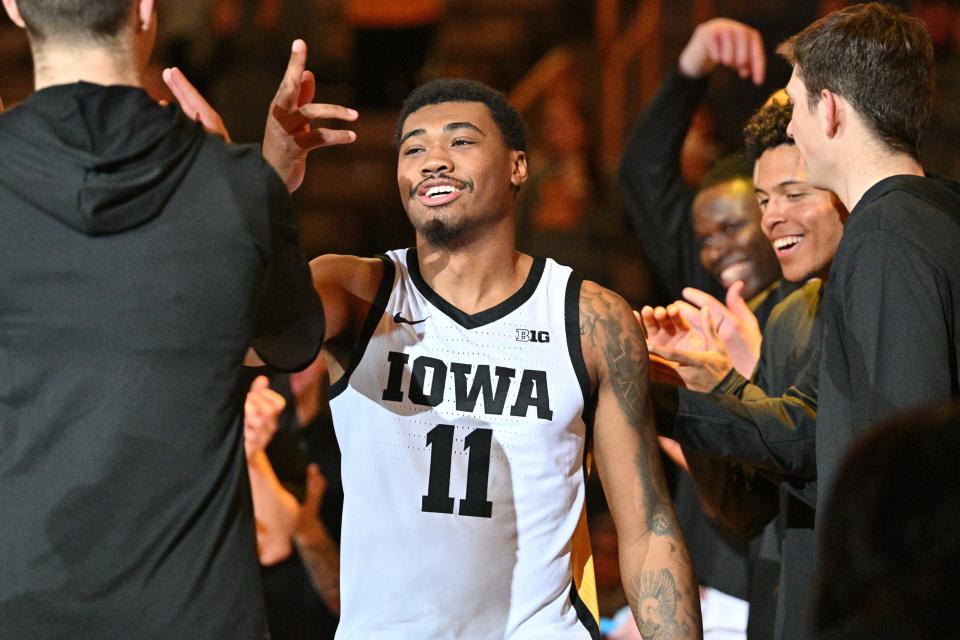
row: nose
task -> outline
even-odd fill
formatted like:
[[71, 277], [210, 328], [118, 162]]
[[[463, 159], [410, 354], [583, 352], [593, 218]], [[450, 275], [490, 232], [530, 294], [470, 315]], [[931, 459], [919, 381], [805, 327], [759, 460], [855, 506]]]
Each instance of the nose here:
[[442, 145], [438, 145], [428, 149], [420, 169], [422, 175], [426, 176], [437, 175], [450, 172], [454, 169], [452, 159], [450, 155]]
[[791, 119], [788, 123], [786, 131], [787, 136], [792, 140], [794, 139], [793, 128], [793, 118], [791, 115]]
[[761, 228], [765, 235], [769, 238], [776, 226], [784, 221], [783, 209], [780, 199], [771, 197], [764, 206], [761, 217]]
[[701, 261], [708, 270], [713, 270], [722, 262], [728, 251], [729, 247], [729, 241], [721, 234], [715, 234], [710, 238], [710, 242], [702, 247], [701, 252]]

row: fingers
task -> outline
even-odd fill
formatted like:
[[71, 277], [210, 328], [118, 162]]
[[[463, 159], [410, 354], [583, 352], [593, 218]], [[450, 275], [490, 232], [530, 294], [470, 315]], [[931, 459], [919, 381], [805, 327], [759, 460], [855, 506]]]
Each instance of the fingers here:
[[701, 308], [701, 320], [699, 329], [706, 346], [706, 350], [716, 350], [721, 343], [712, 321], [710, 306], [705, 306]]
[[[717, 18], [702, 24], [695, 32], [690, 45], [699, 45], [699, 52], [696, 56], [689, 54], [686, 60], [680, 61], [690, 67], [697, 66], [691, 71], [700, 71], [689, 75], [701, 75], [710, 70], [711, 64], [718, 63], [733, 69], [744, 79], [750, 78], [757, 85], [762, 84], [765, 74], [766, 62], [762, 39], [759, 32], [745, 24], [725, 18]], [[696, 66], [689, 61], [696, 58]]]
[[682, 310], [680, 305], [676, 303], [672, 303], [666, 307], [667, 314], [670, 324], [674, 327], [675, 333], [683, 333], [689, 331], [690, 327], [683, 315]]
[[698, 307], [703, 308], [709, 308], [717, 318], [719, 320], [724, 317], [731, 315], [730, 310], [721, 302], [711, 295], [701, 290], [690, 287], [685, 287], [682, 292], [683, 297]]
[[654, 310], [650, 305], [642, 307], [639, 313], [638, 318], [644, 330], [645, 335], [649, 337], [659, 331], [659, 327], [655, 319]]
[[312, 71], [307, 70], [302, 73], [300, 81], [300, 88], [297, 100], [297, 106], [302, 106], [314, 101], [316, 90], [316, 84], [315, 77]]
[[195, 87], [177, 67], [164, 69], [162, 72], [162, 77], [165, 83], [173, 94], [181, 108], [184, 112], [192, 117], [205, 109], [210, 109], [210, 106]]
[[766, 60], [762, 37], [758, 31], [751, 30], [749, 41], [749, 58], [752, 82], [758, 86], [763, 84], [765, 78]]
[[163, 69], [162, 78], [174, 96], [183, 112], [189, 117], [199, 122], [209, 131], [219, 135], [229, 142], [230, 137], [219, 115], [196, 88], [177, 67]]
[[245, 425], [263, 435], [272, 436], [276, 429], [278, 419], [286, 405], [286, 401], [284, 397], [275, 391], [269, 388], [269, 380], [264, 376], [258, 376], [251, 385], [245, 401], [244, 408]]
[[700, 312], [699, 308], [683, 300], [679, 300], [672, 304], [679, 312], [686, 326], [693, 328], [698, 328], [700, 321]]
[[304, 508], [313, 509], [313, 514], [321, 506], [323, 497], [326, 490], [326, 480], [316, 463], [310, 463], [307, 468], [305, 498], [303, 503]]
[[285, 73], [274, 99], [274, 103], [289, 111], [299, 107], [298, 100], [301, 94], [301, 83], [305, 71], [307, 55], [307, 44], [301, 39], [296, 39], [291, 46], [291, 53]]
[[676, 465], [686, 471], [689, 471], [685, 456], [680, 445], [676, 440], [663, 436], [658, 436], [658, 441], [660, 446], [663, 451], [671, 460]]
[[357, 120], [359, 116], [358, 112], [354, 109], [332, 104], [311, 103], [300, 106], [299, 113], [308, 120], [331, 119], [337, 119], [351, 122]]
[[733, 66], [735, 59], [735, 47], [734, 38], [735, 34], [729, 28], [719, 29], [719, 44], [720, 54], [718, 61], [725, 66]]

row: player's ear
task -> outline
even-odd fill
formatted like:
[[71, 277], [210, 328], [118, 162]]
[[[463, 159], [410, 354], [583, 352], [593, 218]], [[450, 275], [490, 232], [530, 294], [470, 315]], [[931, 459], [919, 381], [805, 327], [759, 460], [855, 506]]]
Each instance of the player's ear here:
[[527, 158], [525, 152], [521, 150], [515, 150], [511, 152], [512, 164], [511, 183], [515, 190], [519, 189], [525, 182], [528, 176], [528, 169]]
[[21, 28], [25, 28], [25, 23], [20, 13], [16, 0], [3, 0], [3, 4], [7, 14], [16, 25]]

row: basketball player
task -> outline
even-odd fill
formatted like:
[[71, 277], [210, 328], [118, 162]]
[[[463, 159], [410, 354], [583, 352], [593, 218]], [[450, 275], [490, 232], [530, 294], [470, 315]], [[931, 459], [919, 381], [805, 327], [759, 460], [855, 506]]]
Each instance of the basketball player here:
[[524, 125], [502, 95], [481, 84], [463, 80], [437, 80], [410, 94], [397, 122], [398, 184], [403, 205], [416, 231], [416, 246], [372, 259], [324, 255], [310, 264], [326, 318], [325, 350], [331, 375], [331, 407], [343, 457], [342, 616], [337, 638], [485, 638], [498, 637], [599, 638], [584, 502], [585, 469], [594, 455], [618, 530], [624, 587], [644, 638], [699, 638], [699, 597], [662, 475], [647, 394], [647, 356], [643, 337], [625, 300], [594, 283], [581, 281], [570, 269], [514, 250], [514, 198], [528, 176]]
[[[517, 253], [514, 242], [513, 200], [527, 177], [525, 128], [519, 116], [494, 89], [466, 80], [437, 80], [418, 88], [406, 100], [396, 128], [399, 195], [416, 232], [416, 246], [370, 259], [328, 254], [310, 264], [325, 316], [324, 351], [331, 377], [330, 402], [343, 458], [344, 511], [341, 538], [341, 619], [337, 638], [600, 638], [584, 503], [584, 478], [595, 456], [618, 532], [624, 587], [643, 638], [701, 638], [699, 598], [688, 555], [663, 480], [648, 398], [646, 345], [630, 308], [623, 299], [552, 261]], [[265, 138], [264, 154], [289, 186], [302, 180], [307, 144], [285, 144], [282, 135]], [[164, 75], [181, 104], [210, 128], [223, 130], [218, 116], [177, 70]], [[300, 72], [292, 60], [285, 83], [295, 85]], [[309, 114], [330, 105], [306, 105], [299, 112]]]

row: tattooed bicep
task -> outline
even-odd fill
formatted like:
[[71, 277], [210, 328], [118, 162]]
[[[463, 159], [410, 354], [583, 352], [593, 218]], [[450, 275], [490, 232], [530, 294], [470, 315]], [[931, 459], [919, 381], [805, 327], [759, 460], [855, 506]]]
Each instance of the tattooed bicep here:
[[638, 393], [646, 391], [647, 361], [647, 350], [643, 335], [630, 307], [625, 300], [613, 292], [589, 281], [585, 281], [581, 287], [580, 302], [580, 331], [584, 354], [592, 373], [612, 383], [618, 398], [623, 404], [624, 409], [639, 410]]

